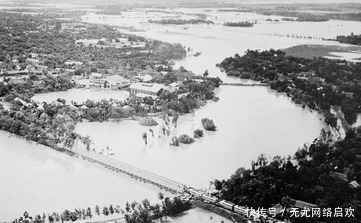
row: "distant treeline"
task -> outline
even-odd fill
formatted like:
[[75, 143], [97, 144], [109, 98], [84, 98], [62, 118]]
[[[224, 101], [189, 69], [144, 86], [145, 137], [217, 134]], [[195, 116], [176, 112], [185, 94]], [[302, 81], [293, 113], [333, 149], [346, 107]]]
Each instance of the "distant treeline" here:
[[224, 26], [237, 27], [253, 27], [254, 23], [252, 23], [247, 21], [243, 21], [241, 22], [228, 22], [224, 23]]
[[149, 23], [153, 23], [166, 25], [170, 24], [177, 25], [194, 24], [198, 24], [202, 23], [207, 24], [214, 24], [213, 21], [201, 19], [187, 19], [189, 20], [183, 19], [162, 19], [160, 20], [148, 20]]
[[289, 11], [280, 11], [274, 10], [276, 11], [264, 11], [260, 12], [261, 14], [268, 15], [275, 15], [289, 17], [294, 17], [298, 18], [293, 20], [302, 22], [306, 21], [307, 22], [320, 22], [327, 21], [330, 19], [323, 15], [318, 15], [314, 14], [301, 12]]

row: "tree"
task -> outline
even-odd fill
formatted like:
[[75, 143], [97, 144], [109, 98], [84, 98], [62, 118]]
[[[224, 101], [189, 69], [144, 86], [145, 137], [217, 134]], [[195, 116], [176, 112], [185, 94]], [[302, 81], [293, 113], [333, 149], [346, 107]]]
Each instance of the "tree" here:
[[92, 212], [90, 207], [88, 207], [86, 211], [86, 216], [91, 219], [92, 217]]
[[102, 211], [103, 215], [108, 216], [109, 215], [109, 211], [108, 207], [103, 207], [103, 213]]
[[95, 213], [98, 215], [100, 215], [100, 210], [98, 205], [96, 205], [95, 208]]
[[208, 77], [209, 73], [208, 74], [208, 70], [205, 70], [204, 74], [203, 72], [203, 77]]
[[214, 123], [213, 124], [213, 120], [207, 118], [203, 118], [201, 121], [202, 124], [204, 128], [208, 131], [216, 131], [216, 127]]
[[111, 215], [114, 214], [114, 209], [112, 205], [110, 205], [109, 210], [109, 212]]

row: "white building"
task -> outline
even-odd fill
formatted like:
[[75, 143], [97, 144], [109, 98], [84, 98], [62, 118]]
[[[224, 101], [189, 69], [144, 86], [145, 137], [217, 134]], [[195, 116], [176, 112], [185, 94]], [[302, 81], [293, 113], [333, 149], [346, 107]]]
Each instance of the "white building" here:
[[114, 90], [116, 90], [127, 87], [130, 85], [130, 80], [127, 79], [118, 75], [112, 75], [105, 78], [107, 82], [107, 88]]
[[152, 83], [143, 83], [140, 82], [136, 83], [132, 83], [129, 88], [130, 88], [130, 94], [131, 96], [142, 97], [146, 96], [157, 97], [161, 91], [162, 90], [167, 88], [166, 86], [162, 84]]

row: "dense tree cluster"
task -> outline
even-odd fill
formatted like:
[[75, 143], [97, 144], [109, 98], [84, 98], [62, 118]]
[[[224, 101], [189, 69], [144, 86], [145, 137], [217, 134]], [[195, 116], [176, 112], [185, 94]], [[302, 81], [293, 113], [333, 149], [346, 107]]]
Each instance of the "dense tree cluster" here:
[[217, 128], [214, 123], [213, 120], [212, 120], [208, 118], [203, 118], [201, 121], [202, 125], [204, 128], [205, 129], [208, 131], [216, 131]]
[[[200, 107], [201, 105], [207, 103], [204, 101], [213, 99], [216, 100], [214, 89], [219, 86], [220, 82], [220, 78], [211, 78], [209, 77], [204, 79], [203, 78], [201, 82], [197, 82], [195, 78], [190, 78], [182, 83], [177, 91], [172, 92], [165, 90], [161, 92], [158, 99], [162, 105], [163, 109], [169, 109], [181, 113], [190, 113], [195, 109]], [[165, 78], [167, 79], [160, 79], [168, 82], [169, 78]]]
[[319, 58], [308, 59], [290, 56], [279, 50], [261, 51], [263, 52], [248, 50], [242, 57], [237, 54], [233, 57], [227, 58], [218, 65], [226, 71], [228, 75], [244, 78], [249, 78], [270, 83], [271, 88], [275, 89], [280, 92], [285, 92], [297, 103], [301, 103], [310, 108], [324, 113], [331, 126], [335, 127], [334, 115], [330, 113], [331, 106], [341, 107], [347, 121], [350, 125], [356, 121], [357, 113], [361, 111], [361, 63], [353, 63], [342, 60], [333, 60], [319, 57]]
[[65, 76], [60, 76], [56, 77], [50, 76], [46, 76], [41, 79], [35, 75], [29, 75], [31, 77], [22, 83], [13, 83], [9, 82], [11, 78], [9, 77], [4, 79], [4, 82], [0, 82], [0, 98], [5, 96], [4, 100], [7, 101], [13, 100], [16, 97], [25, 96], [23, 97], [31, 98], [34, 94], [39, 93], [56, 92], [61, 91], [65, 91], [74, 87], [75, 85], [69, 77]]
[[237, 27], [253, 27], [254, 23], [246, 21], [243, 21], [239, 22], [228, 22], [224, 23], [224, 26]]
[[355, 187], [349, 184], [351, 181], [361, 182], [361, 127], [347, 132], [345, 139], [331, 145], [322, 142], [322, 140], [315, 140], [313, 144], [304, 147], [296, 152], [293, 157], [284, 158], [277, 156], [272, 159], [268, 158], [263, 154], [259, 156], [258, 160], [252, 163], [252, 169], [239, 168], [227, 181], [215, 181], [216, 188], [221, 190], [221, 198], [232, 201], [236, 204], [267, 208], [282, 202], [282, 198], [288, 197], [312, 203], [322, 208], [351, 208], [355, 209], [354, 218], [345, 218], [341, 220], [336, 218], [327, 218], [317, 219], [307, 218], [293, 219], [293, 222], [360, 222], [359, 217], [361, 213], [361, 187]]
[[298, 12], [293, 10], [287, 11], [289, 10], [274, 10], [276, 11], [271, 10], [263, 11], [263, 10], [259, 13], [266, 15], [276, 15], [290, 17], [295, 17], [297, 18], [296, 21], [303, 22], [321, 22], [328, 21], [330, 18], [328, 16], [310, 13], [304, 12]]
[[170, 25], [168, 24], [177, 25], [196, 24], [204, 23], [205, 24], [214, 24], [213, 21], [209, 20], [201, 19], [162, 19], [160, 20], [148, 20], [149, 23], [155, 23], [165, 25]]
[[[11, 60], [14, 56], [18, 57], [19, 63], [29, 57], [29, 53], [36, 53], [40, 56], [42, 63], [51, 69], [56, 68], [67, 68], [64, 62], [68, 60], [80, 61], [85, 62], [85, 66], [80, 72], [89, 71], [92, 69], [119, 69], [120, 65], [129, 67], [129, 69], [144, 69], [149, 66], [156, 70], [156, 63], [162, 63], [168, 65], [167, 60], [174, 59], [180, 59], [186, 57], [186, 52], [180, 44], [173, 44], [157, 41], [148, 40], [142, 37], [128, 34], [122, 34], [116, 29], [108, 26], [96, 25], [84, 25], [84, 29], [80, 29], [75, 32], [71, 30], [63, 30], [59, 32], [50, 31], [46, 32], [39, 28], [44, 24], [46, 19], [53, 21], [49, 16], [41, 14], [37, 16], [13, 13], [6, 13], [4, 12], [0, 14], [0, 62], [4, 62], [1, 68], [12, 69]], [[103, 38], [110, 42], [119, 38], [127, 38], [131, 43], [139, 41], [145, 43], [145, 49], [139, 50], [138, 48], [126, 47], [121, 48], [109, 47], [97, 47], [92, 45], [76, 44], [76, 40], [83, 39], [100, 39]]]
[[178, 197], [174, 197], [173, 200], [168, 197], [164, 197], [163, 194], [159, 193], [159, 199], [162, 201], [161, 204], [151, 205], [149, 201], [147, 200], [142, 201], [141, 204], [136, 202], [130, 203], [132, 204], [127, 203], [124, 211], [125, 217], [127, 223], [140, 223], [138, 222], [146, 223], [150, 223], [157, 219], [161, 219], [165, 216], [175, 216], [180, 213], [190, 209], [192, 205], [189, 201], [181, 201]]
[[337, 36], [336, 39], [338, 42], [343, 43], [351, 44], [356, 45], [361, 45], [361, 35], [354, 35], [352, 32], [351, 35], [345, 36]]
[[41, 108], [35, 104], [28, 102], [25, 104], [18, 100], [14, 100], [10, 102], [12, 105], [10, 109], [0, 109], [0, 129], [17, 135], [29, 140], [57, 149], [62, 150], [59, 148], [72, 148], [76, 140], [81, 140], [85, 139], [72, 131], [75, 129], [75, 124], [81, 120], [77, 110], [59, 101], [48, 104], [45, 103]]

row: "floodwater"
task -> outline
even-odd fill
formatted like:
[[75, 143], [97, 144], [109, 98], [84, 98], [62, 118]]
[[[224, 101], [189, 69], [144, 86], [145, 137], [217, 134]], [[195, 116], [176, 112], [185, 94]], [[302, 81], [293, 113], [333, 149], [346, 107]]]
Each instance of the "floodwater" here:
[[58, 98], [65, 99], [67, 103], [68, 104], [73, 101], [79, 104], [86, 102], [88, 100], [99, 101], [103, 99], [109, 100], [112, 99], [117, 99], [118, 101], [122, 101], [126, 100], [129, 96], [129, 92], [125, 91], [102, 90], [84, 89], [70, 89], [70, 90], [62, 92], [53, 92], [36, 94], [32, 99], [35, 101], [39, 102], [43, 102], [50, 103], [57, 100]]
[[[178, 147], [169, 147], [169, 137], [159, 132], [160, 125], [152, 128], [155, 135], [152, 137], [148, 127], [141, 126], [135, 121], [128, 120], [117, 122], [91, 123], [85, 122], [78, 124], [76, 129], [79, 133], [91, 135], [93, 146], [100, 150], [108, 146], [114, 153], [114, 158], [194, 187], [209, 187], [209, 182], [215, 179], [227, 179], [238, 167], [249, 167], [251, 162], [261, 153], [271, 156], [278, 155], [284, 156], [291, 155], [301, 146], [317, 137], [323, 125], [321, 116], [297, 106], [286, 97], [265, 87], [246, 87], [224, 86], [217, 90], [218, 102], [210, 102], [205, 106], [191, 114], [180, 117], [177, 128], [171, 128], [171, 135], [192, 134], [194, 129], [201, 128], [200, 120], [205, 117], [213, 119], [219, 130], [215, 132], [206, 132], [202, 139], [197, 139], [195, 143]], [[112, 173], [80, 160], [38, 145], [23, 141], [0, 131], [0, 168], [7, 171], [0, 171], [0, 220], [10, 220], [19, 216], [26, 210], [32, 214], [99, 205], [119, 204], [123, 206], [126, 201], [147, 199], [157, 200], [157, 190], [150, 186], [135, 182], [125, 177], [116, 176]], [[155, 17], [152, 13], [138, 12], [126, 12], [119, 16], [108, 16], [89, 14], [83, 18], [88, 22], [133, 27], [145, 30], [136, 34], [169, 42], [178, 42], [194, 50], [190, 53], [202, 52], [197, 58], [192, 56], [180, 61], [176, 61], [176, 66], [183, 66], [198, 75], [209, 69], [210, 76], [219, 76], [226, 82], [238, 82], [242, 80], [228, 77], [217, 69], [215, 64], [236, 53], [242, 54], [248, 49], [284, 48], [306, 43], [325, 44], [336, 44], [319, 39], [361, 32], [360, 22], [334, 21], [318, 23], [266, 22], [266, 18], [276, 19], [280, 17], [268, 17], [250, 13], [223, 13], [213, 10], [207, 12], [212, 20], [219, 20], [216, 25], [174, 26], [166, 26], [145, 23], [150, 18]], [[210, 221], [210, 213], [195, 208], [179, 218], [172, 219], [172, 222], [220, 222], [221, 219]], [[74, 97], [69, 91], [35, 96], [40, 100], [50, 100], [63, 97], [69, 100], [84, 100], [92, 96], [83, 93], [81, 97]], [[247, 18], [257, 20], [257, 24], [252, 28], [234, 28], [221, 26], [224, 20], [241, 21]], [[148, 134], [148, 145], [144, 144], [141, 135], [144, 131]], [[313, 36], [312, 39], [287, 37], [287, 35]], [[99, 97], [109, 98], [119, 96], [103, 94]], [[162, 125], [162, 119], [155, 119]]]
[[[251, 160], [256, 160], [259, 154], [263, 153], [272, 157], [276, 155], [286, 156], [291, 155], [301, 146], [317, 137], [322, 126], [321, 116], [299, 107], [294, 104], [285, 96], [274, 92], [265, 87], [250, 87], [224, 86], [218, 90], [219, 102], [210, 102], [205, 106], [191, 114], [180, 117], [177, 129], [172, 127], [170, 136], [164, 136], [161, 130], [162, 120], [156, 119], [160, 125], [151, 128], [154, 133], [154, 138], [148, 127], [140, 126], [137, 121], [127, 120], [118, 122], [86, 122], [80, 123], [75, 127], [78, 133], [91, 136], [94, 144], [98, 151], [108, 147], [112, 150], [114, 158], [130, 164], [197, 188], [209, 188], [209, 182], [215, 179], [223, 179], [228, 177], [237, 169], [241, 167], [250, 167]], [[192, 136], [195, 129], [201, 128], [201, 119], [205, 117], [212, 118], [218, 129], [216, 132], [206, 132], [203, 138], [197, 139], [195, 143], [178, 147], [169, 146], [170, 137], [185, 134]], [[148, 133], [148, 144], [143, 143], [142, 132]]]
[[30, 215], [40, 214], [44, 213], [61, 212], [67, 209], [72, 211], [76, 208], [84, 208], [91, 207], [93, 211], [96, 205], [101, 207], [112, 205], [119, 205], [124, 208], [126, 201], [131, 201], [135, 200], [140, 201], [146, 198], [153, 202], [158, 202], [158, 192], [152, 186], [142, 184], [127, 177], [116, 175], [112, 172], [87, 162], [53, 150], [49, 148], [25, 141], [13, 135], [0, 131], [0, 177], [1, 181], [0, 186], [1, 191], [0, 196], [0, 221], [9, 221], [21, 216], [24, 211], [28, 211]]

